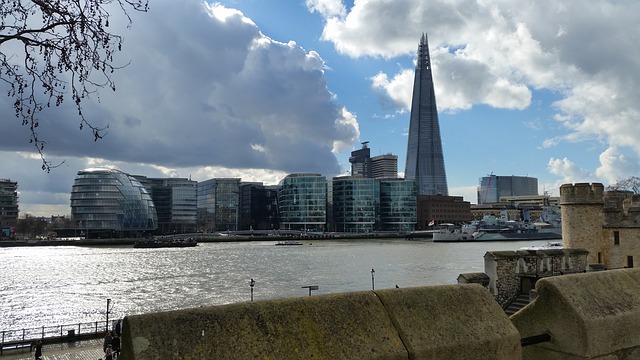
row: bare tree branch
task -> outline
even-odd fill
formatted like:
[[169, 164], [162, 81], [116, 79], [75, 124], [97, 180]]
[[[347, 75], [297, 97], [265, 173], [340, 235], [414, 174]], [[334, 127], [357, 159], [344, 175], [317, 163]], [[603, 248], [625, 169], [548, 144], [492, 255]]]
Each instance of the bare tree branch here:
[[[108, 31], [110, 15], [108, 11], [117, 5], [128, 20], [128, 29], [132, 23], [128, 10], [148, 12], [148, 0], [0, 0], [0, 80], [9, 85], [8, 96], [14, 99], [15, 114], [30, 131], [30, 142], [34, 145], [42, 160], [42, 169], [48, 172], [61, 164], [53, 164], [45, 158], [44, 150], [46, 143], [38, 134], [39, 116], [45, 108], [62, 105], [68, 92], [77, 109], [80, 120], [79, 128], [90, 127], [95, 141], [103, 138], [109, 127], [96, 127], [88, 121], [82, 110], [82, 102], [103, 88], [117, 89], [110, 74], [123, 67], [114, 65], [114, 54], [122, 49], [123, 37]], [[6, 45], [16, 42], [21, 44], [22, 54], [5, 53]]]

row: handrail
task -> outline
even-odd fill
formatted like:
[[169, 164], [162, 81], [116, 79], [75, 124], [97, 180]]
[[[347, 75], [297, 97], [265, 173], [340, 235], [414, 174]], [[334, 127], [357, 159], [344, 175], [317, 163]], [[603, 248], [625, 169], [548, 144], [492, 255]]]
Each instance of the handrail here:
[[96, 335], [107, 331], [106, 321], [102, 320], [100, 321], [67, 324], [52, 326], [45, 326], [34, 328], [30, 328], [7, 330], [1, 331], [1, 340], [0, 345], [7, 343], [18, 341], [39, 340], [50, 338], [60, 338], [67, 337], [72, 338], [81, 335], [88, 335], [92, 334]]

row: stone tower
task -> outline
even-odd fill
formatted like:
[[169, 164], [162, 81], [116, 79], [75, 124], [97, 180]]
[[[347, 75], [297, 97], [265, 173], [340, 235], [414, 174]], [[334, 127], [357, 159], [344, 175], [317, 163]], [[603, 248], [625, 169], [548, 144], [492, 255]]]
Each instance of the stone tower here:
[[560, 188], [560, 202], [562, 218], [562, 230], [563, 246], [569, 248], [583, 248], [589, 250], [589, 255], [588, 260], [589, 264], [602, 263], [600, 258], [603, 251], [603, 224], [604, 186], [600, 183], [577, 183], [575, 184], [563, 184]]
[[405, 169], [405, 179], [416, 181], [418, 188], [418, 195], [441, 195], [448, 196], [448, 191], [442, 146], [430, 58], [427, 39], [423, 34], [419, 45], [413, 90]]

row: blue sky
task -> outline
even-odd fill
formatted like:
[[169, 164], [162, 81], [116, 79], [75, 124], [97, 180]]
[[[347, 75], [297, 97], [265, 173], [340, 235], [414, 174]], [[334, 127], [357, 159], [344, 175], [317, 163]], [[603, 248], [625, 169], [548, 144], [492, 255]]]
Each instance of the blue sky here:
[[48, 174], [40, 169], [41, 163], [28, 142], [28, 131], [14, 116], [9, 98], [0, 98], [0, 134], [11, 134], [0, 145], [1, 177], [19, 181], [21, 214], [48, 215], [69, 213], [69, 194], [77, 171], [88, 167], [111, 166], [129, 173], [158, 177], [191, 177], [194, 181], [227, 176], [274, 184], [293, 172], [316, 172], [330, 177], [348, 172], [350, 151], [360, 148], [360, 142], [369, 141], [372, 155], [398, 154], [400, 173], [404, 167], [415, 54], [422, 33], [428, 33], [450, 196], [458, 195], [475, 204], [478, 179], [488, 174], [538, 177], [540, 190], [557, 196], [559, 185], [569, 182], [601, 182], [607, 185], [624, 178], [640, 175], [639, 72], [640, 3], [636, 1], [511, 1], [475, 2], [407, 0], [402, 1], [278, 0], [242, 0], [205, 3], [198, 0], [151, 0], [149, 13], [133, 15], [133, 28], [127, 29], [119, 12], [114, 12], [112, 30], [125, 36], [125, 44], [116, 61], [131, 64], [114, 74], [117, 92], [104, 91], [84, 104], [84, 112], [95, 125], [110, 125], [107, 137], [95, 143], [89, 131], [81, 130], [70, 103], [41, 114], [41, 135], [46, 141], [47, 159], [65, 163]]

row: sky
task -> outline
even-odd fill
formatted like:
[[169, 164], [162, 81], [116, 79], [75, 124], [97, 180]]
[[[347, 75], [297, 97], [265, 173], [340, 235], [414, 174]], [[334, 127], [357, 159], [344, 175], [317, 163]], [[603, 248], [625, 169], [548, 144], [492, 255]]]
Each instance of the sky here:
[[77, 111], [69, 101], [40, 113], [39, 137], [46, 141], [46, 160], [63, 164], [47, 173], [41, 169], [42, 161], [29, 142], [29, 130], [15, 117], [11, 98], [0, 96], [0, 178], [18, 181], [20, 217], [70, 214], [70, 193], [77, 171], [92, 167], [114, 167], [128, 173], [153, 177], [180, 177], [200, 181], [228, 176], [275, 185], [290, 173], [312, 172], [330, 177], [349, 173], [349, 154], [368, 140], [372, 155], [397, 154], [400, 176], [404, 172], [415, 59], [421, 35], [428, 36], [449, 193], [476, 204], [479, 179], [488, 175], [537, 177], [540, 192], [558, 196], [563, 183], [598, 182], [608, 185], [640, 173], [640, 19], [640, 2], [634, 0], [550, 1], [364, 0], [235, 0], [212, 2], [197, 0], [150, 0], [148, 13], [130, 13], [134, 24], [128, 29], [121, 13], [114, 10], [110, 30], [125, 36], [124, 45], [114, 61], [125, 66], [113, 73], [117, 91], [105, 89], [83, 101], [83, 113], [94, 126], [109, 126], [105, 137], [95, 142], [89, 129], [79, 130]]

